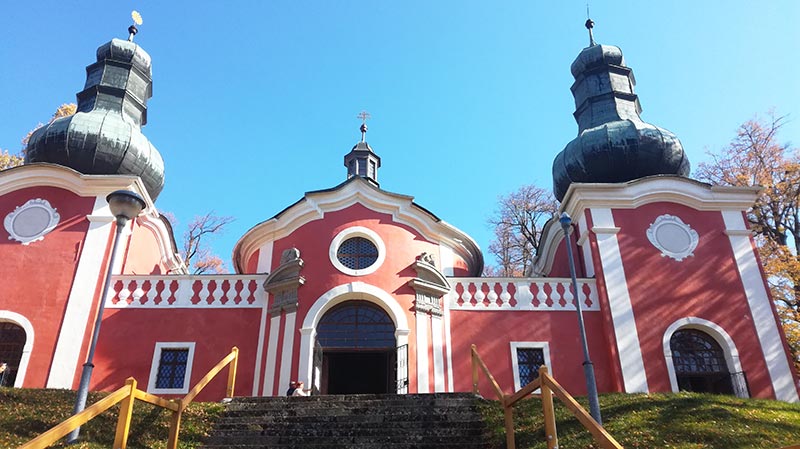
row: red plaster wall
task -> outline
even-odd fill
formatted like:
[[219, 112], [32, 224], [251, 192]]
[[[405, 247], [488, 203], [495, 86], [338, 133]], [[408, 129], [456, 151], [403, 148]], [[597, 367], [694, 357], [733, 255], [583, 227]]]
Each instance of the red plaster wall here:
[[[635, 209], [616, 209], [612, 211], [615, 224], [621, 229], [617, 235], [643, 354], [650, 391], [671, 391], [661, 342], [668, 326], [680, 318], [692, 316], [709, 320], [720, 326], [730, 335], [739, 351], [740, 359], [754, 397], [775, 397], [765, 363], [755, 330], [728, 236], [724, 232], [725, 226], [720, 212], [695, 210], [686, 206], [670, 203], [651, 203]], [[699, 244], [693, 255], [680, 262], [668, 257], [662, 257], [659, 251], [651, 245], [646, 235], [647, 228], [661, 214], [671, 214], [679, 217], [699, 233]]]
[[[470, 346], [475, 343], [479, 354], [505, 393], [512, 393], [514, 385], [510, 341], [526, 341], [549, 342], [551, 362], [550, 372], [572, 395], [586, 395], [586, 387], [583, 375], [583, 356], [579, 336], [577, 314], [573, 312], [541, 312], [467, 311], [453, 310], [451, 314], [451, 323], [454, 391], [472, 391]], [[601, 313], [596, 312], [584, 312], [584, 321], [589, 340], [589, 350], [596, 374], [599, 392], [616, 391], [609, 375], [609, 360], [602, 334]], [[479, 387], [483, 397], [495, 399], [491, 385], [485, 376], [481, 373]]]
[[11, 192], [0, 197], [0, 217], [4, 217], [19, 206], [34, 198], [46, 199], [60, 214], [59, 225], [42, 240], [25, 245], [9, 239], [5, 228], [0, 228], [0, 274], [4, 274], [0, 287], [0, 309], [13, 311], [22, 315], [30, 321], [34, 329], [34, 344], [24, 384], [25, 387], [40, 388], [45, 386], [61, 322], [89, 223], [85, 216], [91, 213], [95, 198], [80, 197], [68, 191], [53, 187], [32, 187]]
[[[412, 228], [393, 222], [391, 216], [373, 211], [360, 204], [356, 204], [339, 211], [326, 213], [324, 218], [303, 225], [286, 237], [275, 241], [273, 253], [273, 267], [277, 267], [283, 251], [292, 247], [299, 249], [305, 264], [301, 273], [306, 279], [306, 284], [299, 288], [299, 307], [297, 317], [297, 328], [301, 327], [308, 310], [318, 298], [333, 287], [353, 282], [362, 282], [379, 287], [394, 297], [403, 309], [407, 311], [407, 318], [411, 332], [408, 337], [409, 343], [409, 392], [416, 392], [416, 336], [415, 321], [412, 309], [416, 292], [405, 284], [417, 274], [410, 266], [422, 252], [438, 254], [438, 244], [426, 240]], [[330, 261], [329, 248], [332, 240], [339, 232], [353, 226], [363, 226], [376, 232], [382, 239], [387, 249], [387, 255], [382, 265], [373, 273], [362, 276], [351, 276], [337, 270]], [[292, 378], [297, 377], [300, 337], [295, 336]], [[433, 380], [431, 375], [431, 389]]]
[[[150, 274], [157, 275], [168, 274], [168, 269], [162, 262], [162, 256], [158, 239], [155, 233], [152, 229], [142, 226], [134, 222], [132, 234], [128, 240], [120, 243], [120, 249], [124, 255], [124, 264], [122, 270], [122, 274], [130, 274], [143, 275]], [[122, 246], [124, 242], [126, 245]]]
[[[97, 348], [91, 390], [113, 390], [124, 384], [126, 378], [132, 375], [139, 383], [139, 388], [146, 391], [156, 342], [196, 342], [190, 385], [190, 389], [236, 345], [240, 350], [235, 389], [236, 396], [250, 396], [252, 391], [261, 312], [260, 308], [244, 309], [159, 309], [106, 309]], [[223, 372], [199, 394], [197, 400], [218, 400], [224, 397], [227, 381], [227, 370]]]

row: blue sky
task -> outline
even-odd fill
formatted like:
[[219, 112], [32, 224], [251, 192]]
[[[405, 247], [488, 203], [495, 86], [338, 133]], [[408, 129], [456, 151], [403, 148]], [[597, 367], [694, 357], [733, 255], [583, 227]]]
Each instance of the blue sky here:
[[[22, 137], [39, 122], [46, 121], [59, 104], [75, 101], [97, 47], [114, 37], [126, 38], [132, 8], [145, 18], [136, 40], [153, 58], [154, 95], [148, 105], [148, 123], [143, 132], [160, 151], [166, 164], [166, 186], [156, 205], [176, 215], [179, 231], [192, 217], [211, 210], [237, 219], [213, 247], [228, 262], [235, 241], [249, 228], [280, 211], [308, 191], [331, 187], [346, 179], [343, 157], [359, 139], [357, 113], [365, 108], [373, 115], [367, 140], [382, 159], [379, 180], [383, 189], [414, 196], [418, 203], [474, 237], [485, 251], [492, 235], [486, 221], [499, 197], [528, 182], [550, 187], [552, 158], [577, 134], [569, 64], [587, 43], [585, 1], [348, 1], [48, 1], [4, 3], [0, 15], [0, 148], [17, 151]], [[800, 1], [685, 1], [592, 1], [596, 41], [620, 46], [635, 74], [644, 120], [677, 133], [695, 168], [707, 151], [721, 148], [733, 137], [738, 124], [771, 108], [790, 117], [780, 136], [786, 142], [800, 142], [799, 31]]]

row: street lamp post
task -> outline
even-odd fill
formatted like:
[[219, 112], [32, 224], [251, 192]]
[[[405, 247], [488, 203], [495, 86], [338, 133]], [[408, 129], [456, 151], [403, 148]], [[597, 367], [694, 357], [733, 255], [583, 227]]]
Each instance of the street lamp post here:
[[590, 359], [583, 317], [581, 300], [576, 277], [576, 273], [571, 243], [570, 230], [572, 220], [568, 214], [565, 212], [561, 215], [559, 220], [564, 233], [574, 298], [578, 314], [578, 320], [581, 340], [584, 357], [583, 365], [590, 409], [590, 414], [598, 424], [602, 425], [602, 421], [598, 397], [596, 382], [593, 365]]
[[[110, 210], [116, 221], [116, 234], [107, 266], [104, 286], [100, 297], [98, 310], [89, 349], [88, 355], [83, 367], [73, 415], [79, 413], [84, 410], [88, 395], [90, 380], [94, 366], [93, 361], [105, 306], [105, 300], [111, 284], [111, 273], [114, 265], [121, 234], [128, 221], [136, 217], [145, 206], [145, 201], [135, 192], [124, 190], [119, 190], [111, 193], [106, 197]], [[81, 428], [76, 428], [67, 436], [67, 442], [71, 444], [76, 442]]]

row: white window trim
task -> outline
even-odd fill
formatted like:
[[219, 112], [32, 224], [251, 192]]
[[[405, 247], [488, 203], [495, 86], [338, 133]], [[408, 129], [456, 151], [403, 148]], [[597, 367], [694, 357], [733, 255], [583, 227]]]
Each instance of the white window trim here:
[[[188, 393], [193, 363], [193, 359], [195, 350], [195, 342], [156, 342], [152, 360], [147, 392], [155, 394], [184, 394]], [[188, 349], [187, 361], [186, 366], [186, 370], [182, 388], [156, 388], [156, 383], [161, 357], [161, 353], [163, 349]]]
[[715, 340], [719, 345], [723, 351], [729, 373], [736, 373], [744, 371], [741, 364], [738, 351], [732, 339], [726, 331], [720, 326], [713, 322], [697, 317], [688, 317], [677, 320], [668, 327], [663, 336], [662, 345], [671, 387], [673, 392], [679, 392], [678, 382], [671, 350], [670, 343], [672, 337], [677, 330], [692, 329], [702, 331]]
[[[353, 276], [363, 276], [375, 272], [382, 264], [386, 257], [386, 247], [379, 235], [372, 230], [361, 226], [355, 226], [344, 229], [335, 236], [331, 243], [329, 250], [329, 257], [331, 262], [336, 269], [346, 274]], [[338, 259], [337, 254], [340, 245], [346, 240], [355, 237], [362, 237], [372, 242], [377, 248], [378, 252], [378, 256], [375, 262], [368, 267], [361, 269], [354, 270], [343, 265]]]
[[549, 374], [553, 376], [553, 369], [550, 358], [549, 343], [547, 342], [516, 342], [512, 341], [510, 344], [511, 351], [512, 369], [514, 381], [514, 391], [518, 391], [525, 385], [520, 385], [521, 380], [520, 379], [518, 359], [518, 355], [517, 350], [523, 348], [542, 349], [544, 357], [544, 361], [549, 370]]

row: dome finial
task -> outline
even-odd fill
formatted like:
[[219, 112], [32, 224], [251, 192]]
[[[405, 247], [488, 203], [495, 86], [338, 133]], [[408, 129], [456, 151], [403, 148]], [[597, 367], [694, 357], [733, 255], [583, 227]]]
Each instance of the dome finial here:
[[131, 11], [131, 16], [134, 23], [128, 29], [129, 34], [128, 41], [133, 41], [134, 37], [138, 32], [136, 25], [142, 25], [142, 18], [139, 12], [135, 10]]
[[360, 128], [361, 134], [362, 134], [361, 141], [361, 142], [365, 142], [365, 139], [366, 133], [368, 129], [366, 122], [367, 120], [371, 118], [371, 114], [365, 110], [362, 110], [356, 117], [362, 120], [362, 124]]
[[593, 32], [592, 30], [594, 25], [594, 21], [591, 20], [589, 10], [589, 5], [587, 2], [587, 19], [585, 23], [585, 27], [586, 27], [589, 33], [589, 37], [590, 45], [588, 46], [595, 46], [596, 44], [593, 38]]

